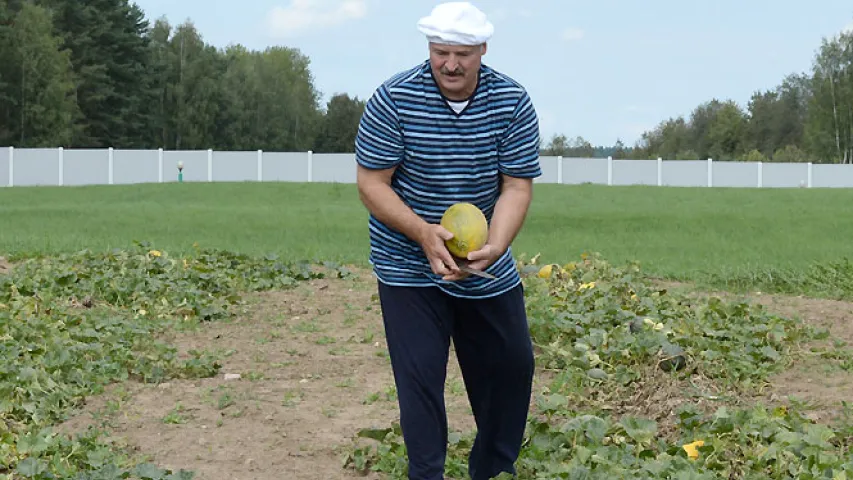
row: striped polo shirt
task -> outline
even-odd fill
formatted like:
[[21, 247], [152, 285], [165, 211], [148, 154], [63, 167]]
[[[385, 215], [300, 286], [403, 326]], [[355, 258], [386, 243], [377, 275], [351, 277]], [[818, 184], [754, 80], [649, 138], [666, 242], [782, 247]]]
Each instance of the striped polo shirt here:
[[[539, 160], [540, 135], [537, 115], [527, 91], [512, 78], [482, 64], [477, 86], [467, 103], [454, 109], [440, 91], [432, 73], [429, 62], [425, 61], [416, 67], [397, 73], [379, 86], [368, 100], [360, 122], [355, 144], [355, 156], [358, 164], [369, 169], [385, 169], [397, 166], [391, 186], [406, 205], [427, 222], [438, 223], [446, 209], [456, 202], [469, 202], [479, 207], [490, 223], [500, 191], [500, 174], [531, 179], [541, 175]], [[472, 275], [460, 281], [446, 281], [433, 272], [420, 244], [369, 215], [370, 262], [379, 281], [394, 286], [437, 286], [451, 295], [468, 298], [492, 297], [512, 289], [521, 281], [511, 248], [486, 270], [498, 278], [488, 279]]]

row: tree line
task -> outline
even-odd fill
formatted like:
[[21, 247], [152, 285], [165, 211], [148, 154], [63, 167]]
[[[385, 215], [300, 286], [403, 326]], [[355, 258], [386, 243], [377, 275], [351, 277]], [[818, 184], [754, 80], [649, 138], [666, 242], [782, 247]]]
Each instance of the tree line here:
[[714, 98], [699, 105], [687, 116], [672, 117], [660, 122], [653, 130], [644, 132], [634, 147], [627, 147], [619, 140], [613, 147], [594, 147], [582, 137], [569, 138], [564, 135], [554, 135], [541, 151], [546, 155], [643, 159], [661, 158], [672, 160], [705, 159], [728, 161], [812, 162], [817, 163], [853, 163], [853, 30], [822, 40], [813, 60], [810, 72], [789, 74], [773, 89], [754, 91], [747, 105], [742, 107], [733, 100]]
[[[20, 147], [204, 149], [351, 152], [365, 101], [339, 92], [323, 105], [310, 68], [310, 59], [295, 48], [277, 46], [254, 52], [238, 44], [219, 49], [205, 42], [190, 20], [173, 27], [165, 17], [150, 22], [139, 7], [125, 0], [0, 0], [0, 144]], [[786, 76], [773, 90], [756, 91], [744, 108], [731, 100], [713, 99], [696, 107], [689, 115], [665, 119], [631, 147], [618, 140], [613, 146], [593, 146], [582, 137], [554, 136], [541, 147], [543, 155], [627, 158], [703, 159], [790, 162], [853, 163], [853, 32], [822, 39], [810, 72]]]
[[164, 17], [150, 23], [141, 9], [125, 0], [0, 0], [0, 145], [27, 147], [102, 148], [235, 149], [326, 152], [351, 151], [364, 102], [343, 93], [332, 96], [327, 104], [320, 105], [321, 96], [313, 84], [309, 59], [294, 48], [276, 47], [254, 52], [238, 44], [221, 50], [207, 44], [190, 20], [174, 27]]

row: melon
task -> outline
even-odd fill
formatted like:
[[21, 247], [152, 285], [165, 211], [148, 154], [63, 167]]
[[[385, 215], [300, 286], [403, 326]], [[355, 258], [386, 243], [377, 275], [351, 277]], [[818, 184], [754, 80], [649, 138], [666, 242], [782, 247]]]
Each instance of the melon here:
[[552, 274], [554, 264], [546, 264], [548, 265], [544, 265], [537, 273], [537, 276], [541, 278], [549, 278]]
[[489, 230], [487, 219], [482, 211], [475, 205], [465, 202], [461, 202], [451, 205], [444, 213], [440, 222], [441, 226], [453, 234], [453, 238], [445, 241], [445, 245], [453, 256], [464, 259], [471, 252], [481, 249], [487, 243]]

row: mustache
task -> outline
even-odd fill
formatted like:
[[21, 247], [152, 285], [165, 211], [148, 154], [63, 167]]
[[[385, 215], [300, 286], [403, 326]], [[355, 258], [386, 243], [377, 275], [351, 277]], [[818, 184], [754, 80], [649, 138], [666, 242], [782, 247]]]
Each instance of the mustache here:
[[443, 68], [439, 71], [444, 75], [449, 76], [461, 76], [464, 74], [462, 70], [458, 69], [457, 69], [453, 71], [448, 70], [448, 69]]

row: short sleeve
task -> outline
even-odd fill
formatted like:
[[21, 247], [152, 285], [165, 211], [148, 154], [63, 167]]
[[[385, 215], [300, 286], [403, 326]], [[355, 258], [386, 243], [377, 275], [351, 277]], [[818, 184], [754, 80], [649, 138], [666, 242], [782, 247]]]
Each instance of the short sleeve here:
[[505, 175], [523, 178], [535, 178], [542, 174], [540, 163], [540, 138], [538, 117], [532, 102], [528, 94], [524, 92], [518, 103], [508, 126], [501, 137], [499, 144], [499, 171]]
[[366, 103], [365, 109], [359, 124], [355, 144], [355, 156], [358, 164], [368, 169], [387, 169], [395, 166], [403, 159], [403, 139], [395, 106], [387, 88], [383, 85], [376, 90]]

